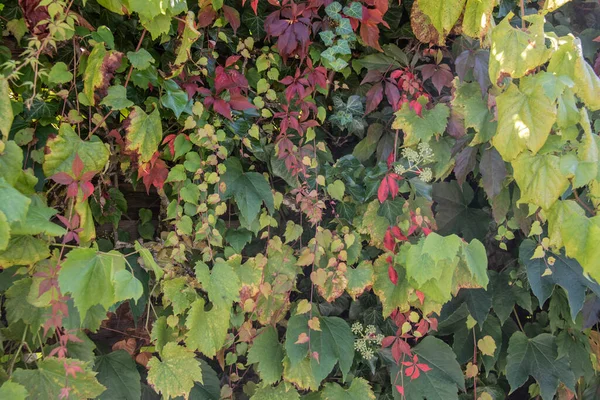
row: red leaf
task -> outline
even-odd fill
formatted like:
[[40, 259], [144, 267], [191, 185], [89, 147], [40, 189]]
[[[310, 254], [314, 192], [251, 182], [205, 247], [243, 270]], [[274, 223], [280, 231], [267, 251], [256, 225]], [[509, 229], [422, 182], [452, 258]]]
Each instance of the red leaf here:
[[392, 107], [394, 111], [397, 111], [400, 107], [399, 108], [400, 97], [400, 93], [398, 87], [394, 84], [390, 82], [386, 81], [385, 84], [385, 94], [387, 99], [389, 103]]
[[202, 8], [198, 14], [198, 28], [204, 28], [212, 24], [216, 18], [216, 13], [214, 9], [213, 9], [211, 5], [209, 5], [209, 6]]
[[399, 364], [400, 360], [403, 355], [411, 356], [410, 346], [409, 345], [406, 341], [399, 339], [398, 338], [392, 347], [392, 354], [397, 364]]
[[241, 111], [246, 109], [255, 108], [255, 106], [251, 103], [250, 103], [246, 97], [240, 94], [231, 94], [229, 104], [232, 108], [236, 110]]
[[81, 184], [81, 188], [83, 193], [83, 198], [84, 202], [93, 192], [94, 190], [94, 187], [92, 183], [90, 182], [85, 182]]
[[394, 336], [386, 336], [382, 341], [382, 347], [384, 348], [388, 347], [393, 344], [396, 339], [396, 337]]
[[81, 159], [77, 153], [76, 152], [74, 159], [72, 163], [72, 171], [75, 177], [77, 178], [81, 176], [81, 172], [83, 171], [84, 165]]
[[399, 188], [398, 182], [397, 181], [399, 177], [395, 173], [391, 173], [386, 176], [388, 183], [389, 190], [393, 199], [395, 198], [398, 192]]
[[223, 5], [224, 16], [231, 26], [235, 34], [240, 26], [240, 16], [239, 12], [235, 9], [229, 6], [225, 5]]
[[387, 250], [392, 251], [394, 251], [395, 245], [395, 241], [390, 229], [391, 228], [388, 228], [384, 236], [384, 241], [383, 239], [384, 246]]
[[372, 86], [370, 90], [366, 94], [366, 110], [365, 114], [369, 114], [370, 112], [374, 111], [383, 99], [383, 86], [381, 82], [379, 82]]
[[[241, 57], [242, 56], [236, 55], [231, 55], [233, 56], [229, 56], [226, 60], [225, 65], [226, 68], [229, 67], [237, 62]], [[223, 7], [225, 11], [225, 7], [230, 8], [232, 8], [224, 5]], [[238, 13], [238, 17], [239, 19], [239, 15]], [[233, 11], [237, 12], [236, 10]]]
[[404, 388], [404, 387], [400, 385], [397, 385], [395, 386], [397, 391], [398, 391], [400, 395], [404, 396], [405, 395]]
[[382, 203], [387, 199], [390, 189], [388, 185], [387, 175], [386, 177], [385, 175], [381, 182], [378, 189], [378, 198], [381, 204]]
[[68, 186], [67, 191], [67, 197], [73, 198], [77, 197], [79, 186], [76, 182], [73, 182]]
[[143, 182], [147, 190], [148, 194], [152, 185], [158, 189], [162, 189], [165, 181], [168, 175], [168, 170], [166, 165], [164, 161], [158, 158], [159, 153], [157, 152], [153, 158], [149, 163], [141, 164], [138, 168], [138, 176], [143, 177]]
[[416, 290], [415, 293], [419, 300], [421, 305], [423, 305], [425, 296], [423, 292]]
[[398, 274], [394, 267], [391, 265], [389, 266], [388, 267], [388, 275], [390, 279], [391, 282], [395, 285], [397, 284], [398, 280]]
[[432, 369], [427, 364], [421, 363], [416, 365], [421, 371], [426, 372], [430, 371]]
[[214, 111], [227, 118], [231, 120], [232, 118], [230, 105], [225, 101], [222, 99], [218, 98], [214, 100], [213, 107]]
[[50, 177], [50, 180], [51, 179], [57, 183], [64, 185], [68, 185], [75, 181], [74, 180], [71, 176], [64, 172], [58, 172]]
[[402, 233], [399, 227], [397, 226], [395, 226], [391, 228], [391, 232], [395, 239], [399, 241], [405, 241], [409, 239], [404, 235]]

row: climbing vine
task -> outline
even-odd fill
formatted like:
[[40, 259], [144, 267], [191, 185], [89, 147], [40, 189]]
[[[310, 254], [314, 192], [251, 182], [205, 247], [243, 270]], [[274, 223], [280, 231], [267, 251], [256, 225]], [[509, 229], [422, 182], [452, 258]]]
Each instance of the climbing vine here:
[[347, 0], [199, 0], [7, 0], [0, 4], [0, 317], [0, 398], [15, 399], [382, 399], [591, 399], [600, 396], [600, 285], [600, 136], [600, 4], [585, 0]]

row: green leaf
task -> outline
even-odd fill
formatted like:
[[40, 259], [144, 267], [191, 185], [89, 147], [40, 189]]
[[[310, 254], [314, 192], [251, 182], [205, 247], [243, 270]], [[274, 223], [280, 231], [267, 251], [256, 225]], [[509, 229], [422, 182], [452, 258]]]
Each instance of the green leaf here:
[[32, 278], [23, 278], [13, 283], [6, 292], [6, 314], [9, 324], [13, 324], [21, 320], [32, 327], [32, 331], [38, 331], [46, 319], [47, 308], [37, 307], [29, 303], [27, 299], [32, 287]]
[[205, 311], [205, 300], [200, 298], [193, 303], [187, 317], [185, 324], [188, 331], [186, 334], [186, 343], [189, 348], [200, 351], [207, 357], [212, 358], [224, 345], [229, 327], [230, 311], [230, 307], [225, 308], [221, 308], [214, 304], [210, 311]]
[[418, 5], [421, 11], [430, 19], [431, 23], [439, 33], [439, 44], [443, 45], [446, 37], [458, 20], [463, 11], [465, 0], [418, 0]]
[[6, 249], [8, 245], [11, 233], [10, 230], [10, 226], [4, 213], [0, 211], [0, 251], [2, 251]]
[[239, 300], [239, 293], [241, 286], [239, 279], [233, 268], [227, 262], [218, 257], [211, 271], [205, 263], [201, 261], [196, 262], [195, 271], [196, 277], [198, 281], [202, 285], [202, 289], [208, 293], [210, 301], [218, 307], [224, 309], [231, 307], [231, 303]]
[[488, 215], [481, 209], [469, 207], [474, 197], [474, 193], [472, 189], [468, 184], [464, 184], [461, 188], [455, 180], [451, 182], [442, 182], [433, 184], [432, 198], [438, 205], [436, 211], [436, 220], [438, 227], [438, 233], [441, 235], [448, 235], [453, 233], [462, 234], [463, 238], [470, 241], [474, 238], [484, 241], [490, 219]]
[[[37, 369], [23, 370], [25, 369], [17, 369], [12, 376], [11, 380], [26, 387], [29, 394], [29, 398], [36, 399], [58, 399], [61, 395], [61, 389], [69, 387], [69, 400], [95, 398], [102, 394], [105, 389], [95, 378], [96, 373], [91, 371], [90, 364], [67, 358], [59, 359], [55, 357], [48, 357], [37, 362]], [[73, 366], [77, 366], [82, 369], [75, 374], [74, 378], [71, 374], [67, 380], [64, 363]]]
[[128, 353], [124, 350], [118, 350], [107, 354], [96, 357], [95, 361], [94, 370], [98, 373], [97, 378], [100, 383], [104, 385], [108, 389], [98, 398], [102, 400], [112, 400], [116, 399], [131, 400], [138, 400], [141, 396], [141, 392], [140, 375], [136, 368], [136, 364]]
[[360, 20], [362, 20], [362, 13], [363, 9], [362, 8], [362, 4], [359, 2], [353, 2], [343, 8], [343, 12], [346, 16]]
[[182, 396], [187, 397], [195, 382], [203, 382], [202, 377], [202, 373], [199, 361], [195, 357], [194, 352], [183, 346], [180, 346], [175, 343], [169, 343], [165, 345], [161, 354], [162, 362], [154, 356], [148, 363], [149, 370], [148, 375], [148, 382], [166, 399]]
[[66, 230], [58, 225], [49, 221], [57, 212], [55, 209], [45, 206], [39, 198], [34, 196], [28, 210], [25, 218], [23, 221], [15, 222], [11, 227], [11, 233], [15, 235], [35, 235], [44, 233], [45, 234], [53, 236], [60, 236], [65, 234]]
[[285, 384], [279, 384], [277, 387], [269, 386], [256, 389], [256, 390], [250, 399], [253, 400], [300, 400], [300, 396], [294, 388], [289, 386]]
[[[125, 278], [119, 271], [125, 270], [125, 259], [121, 253], [114, 251], [107, 253], [100, 253], [93, 249], [77, 248], [68, 253], [60, 271], [58, 279], [62, 293], [70, 293], [80, 314], [85, 318], [87, 311], [93, 306], [100, 303], [106, 310], [119, 301], [131, 297], [137, 300], [142, 294], [140, 290], [141, 283], [132, 276], [125, 282], [118, 282]], [[124, 271], [130, 275], [129, 271]]]
[[48, 83], [54, 85], [59, 84], [63, 84], [69, 82], [73, 79], [73, 75], [70, 71], [67, 65], [63, 62], [58, 62], [53, 65], [48, 75]]
[[560, 161], [559, 157], [549, 154], [539, 155], [533, 155], [529, 152], [525, 152], [513, 161], [514, 178], [520, 189], [521, 195], [518, 203], [531, 203], [541, 207], [545, 210], [549, 209], [554, 203], [565, 191], [569, 186], [569, 182], [566, 176], [564, 176], [560, 168]]
[[556, 105], [546, 94], [542, 86], [531, 84], [526, 84], [531, 77], [522, 78], [521, 90], [515, 85], [511, 83], [507, 90], [496, 98], [498, 109], [498, 122], [497, 133], [492, 139], [492, 143], [505, 161], [511, 161], [527, 148], [535, 154], [542, 148], [548, 137], [557, 115]]
[[4, 76], [0, 76], [0, 132], [2, 135], [4, 140], [8, 140], [9, 133], [11, 128], [14, 116], [10, 97], [10, 90], [8, 82]]
[[96, 89], [108, 86], [108, 80], [111, 75], [106, 73], [106, 64], [108, 63], [112, 64], [117, 63], [120, 59], [120, 53], [115, 52], [113, 51], [107, 52], [104, 42], [97, 42], [88, 57], [85, 71], [83, 77], [83, 92], [92, 106], [95, 105], [95, 97]]
[[165, 305], [171, 304], [175, 315], [181, 315], [198, 297], [195, 291], [188, 283], [185, 277], [181, 276], [173, 279], [162, 281], [163, 303]]
[[255, 220], [260, 210], [263, 201], [270, 213], [274, 213], [274, 201], [270, 186], [266, 179], [260, 174], [256, 172], [248, 172], [244, 173], [239, 159], [232, 157], [225, 160], [226, 172], [222, 177], [222, 181], [226, 186], [226, 190], [223, 196], [223, 200], [233, 197], [240, 211], [241, 216], [249, 223]]
[[139, 70], [144, 70], [148, 68], [152, 64], [156, 61], [146, 49], [142, 48], [135, 52], [131, 51], [127, 52], [127, 57], [133, 67]]
[[375, 124], [371, 124], [367, 130], [367, 134], [365, 138], [360, 141], [354, 148], [352, 154], [355, 157], [360, 161], [364, 163], [366, 161], [371, 157], [377, 148], [380, 139], [383, 133], [383, 125], [376, 123]]
[[496, 3], [495, 0], [467, 0], [462, 22], [462, 29], [463, 33], [474, 38], [482, 38], [486, 33], [490, 24], [492, 12]]
[[152, 113], [146, 114], [139, 106], [135, 106], [129, 115], [130, 121], [129, 125], [126, 129], [128, 143], [126, 149], [132, 151], [137, 151], [142, 162], [148, 162], [157, 150], [163, 135], [161, 120], [161, 116], [157, 107]]
[[481, 88], [477, 82], [467, 83], [460, 83], [459, 79], [455, 78], [453, 83], [456, 89], [452, 101], [453, 110], [458, 112], [464, 119], [464, 126], [467, 128], [472, 128], [478, 133], [471, 144], [472, 145], [482, 142], [486, 142], [496, 133], [497, 125], [494, 114], [488, 109], [487, 98], [481, 96]]
[[200, 360], [200, 363], [202, 371], [202, 384], [196, 382], [190, 393], [189, 399], [198, 400], [220, 400], [221, 396], [220, 397], [221, 384], [220, 379], [217, 374], [204, 360]]
[[600, 98], [598, 94], [600, 91], [600, 79], [595, 73], [592, 67], [586, 61], [582, 53], [581, 41], [570, 34], [560, 38], [560, 45], [557, 51], [553, 54], [549, 64], [547, 70], [557, 75], [562, 75], [571, 78], [574, 83], [573, 90], [582, 101], [593, 111], [600, 109]]
[[8, 381], [3, 383], [0, 387], [0, 398], [14, 400], [25, 400], [28, 396], [28, 392], [24, 386], [20, 384], [10, 381]]
[[12, 140], [4, 143], [5, 145], [4, 151], [0, 153], [0, 177], [4, 178], [9, 185], [15, 186], [23, 173], [22, 169], [23, 163], [23, 150]]
[[194, 13], [190, 11], [187, 14], [185, 21], [184, 29], [182, 34], [181, 41], [176, 53], [177, 55], [174, 64], [179, 65], [183, 63], [189, 59], [190, 55], [190, 50], [193, 43], [200, 37], [201, 33], [195, 29], [195, 18]]
[[327, 193], [334, 199], [339, 201], [343, 201], [344, 191], [345, 193], [345, 187], [344, 183], [340, 180], [335, 180], [335, 181], [327, 186]]
[[26, 217], [31, 201], [28, 197], [25, 196], [8, 184], [5, 179], [0, 177], [0, 212], [4, 213], [5, 216], [8, 223], [11, 224], [15, 222], [24, 221]]
[[467, 266], [476, 283], [486, 288], [489, 281], [487, 273], [488, 266], [488, 262], [486, 250], [483, 244], [478, 239], [474, 239], [468, 244], [463, 242], [461, 243], [463, 255]]
[[490, 79], [495, 86], [501, 85], [504, 77], [520, 78], [526, 75], [529, 71], [546, 62], [549, 58], [550, 52], [545, 45], [544, 24], [544, 16], [539, 14], [530, 15], [523, 17], [529, 24], [527, 31], [511, 26], [510, 21], [515, 15], [511, 12], [492, 30], [489, 64], [489, 73]]
[[114, 303], [130, 299], [137, 301], [143, 295], [144, 289], [142, 284], [129, 270], [123, 269], [116, 272], [113, 277], [115, 294]]
[[[451, 400], [458, 399], [458, 389], [465, 391], [464, 377], [460, 366], [456, 360], [456, 356], [450, 347], [442, 341], [432, 336], [427, 336], [416, 346], [411, 350], [419, 357], [419, 363], [425, 363], [432, 369], [425, 373], [421, 373], [419, 377], [415, 379], [404, 379], [404, 387], [407, 400], [419, 400], [423, 399], [432, 400]], [[393, 382], [398, 371], [398, 367], [394, 365], [391, 369], [391, 377]]]
[[518, 331], [513, 334], [509, 342], [506, 372], [508, 381], [512, 392], [524, 384], [530, 376], [534, 377], [540, 387], [541, 399], [548, 400], [553, 399], [560, 381], [568, 388], [574, 392], [575, 379], [566, 357], [558, 358], [557, 350], [554, 336], [544, 333], [530, 339], [522, 332]]
[[[160, 100], [162, 105], [167, 108], [173, 111], [173, 112], [178, 119], [191, 102], [188, 98], [187, 93], [181, 89], [177, 83], [172, 80], [167, 80], [163, 82], [163, 87], [165, 90], [161, 96]], [[177, 153], [176, 156], [177, 159]]]
[[98, 0], [98, 4], [99, 4], [109, 10], [120, 15], [123, 15], [126, 11], [127, 13], [127, 9], [123, 3], [123, 0]]
[[133, 102], [128, 99], [127, 98], [126, 88], [120, 85], [111, 86], [108, 90], [108, 95], [101, 101], [101, 105], [104, 105], [114, 110], [119, 110], [128, 108], [132, 106]]
[[99, 172], [103, 170], [108, 161], [110, 154], [106, 145], [99, 140], [97, 136], [92, 136], [91, 140], [87, 141], [83, 141], [75, 132], [71, 126], [67, 124], [61, 124], [59, 131], [59, 135], [52, 139], [48, 140], [47, 144], [49, 152], [45, 154], [43, 165], [44, 174], [49, 177], [59, 172], [64, 172], [73, 177], [72, 166], [76, 153], [82, 161], [84, 165], [82, 173], [91, 172]]
[[421, 117], [409, 106], [408, 102], [405, 102], [400, 110], [395, 113], [395, 119], [392, 125], [392, 129], [402, 129], [405, 134], [405, 140], [404, 145], [409, 146], [415, 145], [421, 141], [427, 142], [435, 135], [441, 135], [445, 130], [450, 112], [448, 106], [443, 103], [438, 103], [430, 110], [423, 108]]
[[154, 258], [149, 250], [143, 247], [136, 241], [134, 244], [135, 250], [139, 252], [141, 258], [146, 269], [151, 269], [155, 274], [157, 280], [160, 280], [164, 274], [164, 271], [159, 267]]
[[[598, 296], [600, 296], [600, 286], [594, 281], [586, 277], [583, 273], [583, 269], [579, 263], [575, 260], [567, 257], [562, 252], [558, 254], [547, 250], [545, 256], [542, 258], [531, 259], [537, 246], [535, 242], [529, 239], [525, 239], [521, 244], [519, 248], [519, 258], [522, 264], [526, 267], [528, 279], [531, 289], [539, 301], [542, 306], [553, 292], [555, 285], [561, 286], [567, 294], [572, 318], [574, 322], [577, 315], [582, 308], [585, 300], [586, 289], [590, 289]], [[547, 261], [549, 257], [553, 257], [555, 261], [552, 265]], [[552, 274], [546, 274], [547, 269], [551, 270]]]
[[44, 240], [36, 238], [30, 235], [12, 235], [5, 251], [0, 251], [0, 264], [5, 268], [15, 265], [31, 265], [50, 256], [50, 252], [48, 242]]
[[[310, 356], [311, 373], [317, 384], [327, 377], [338, 362], [344, 378], [348, 374], [354, 357], [354, 337], [348, 325], [343, 319], [336, 317], [318, 317], [321, 331], [310, 330], [310, 352], [318, 354], [318, 362], [314, 356]], [[309, 315], [295, 315], [289, 319], [286, 334], [285, 349], [292, 367], [296, 366], [305, 360], [309, 352], [309, 343], [296, 343], [301, 333], [308, 335], [309, 331], [308, 323]]]
[[410, 307], [408, 303], [408, 294], [410, 289], [406, 275], [406, 270], [396, 263], [393, 266], [398, 275], [398, 280], [396, 285], [390, 281], [388, 270], [388, 264], [386, 260], [387, 256], [381, 255], [373, 264], [374, 275], [373, 286], [373, 290], [381, 302], [383, 307], [383, 318], [388, 317], [396, 308], [400, 308], [401, 312], [407, 311]]
[[91, 37], [94, 41], [99, 42], [104, 42], [109, 49], [114, 49], [115, 46], [114, 41], [114, 36], [110, 29], [106, 26], [101, 26], [96, 29], [96, 31], [91, 33]]
[[326, 383], [321, 393], [321, 400], [347, 400], [345, 399], [353, 400], [375, 400], [375, 396], [367, 380], [358, 377], [353, 379], [348, 389], [345, 389], [337, 383]]
[[374, 272], [372, 264], [370, 261], [364, 260], [355, 268], [348, 267], [346, 271], [347, 283], [346, 290], [354, 300], [363, 293], [367, 287], [373, 286]]
[[248, 353], [247, 360], [249, 364], [257, 364], [257, 370], [261, 379], [266, 385], [270, 385], [280, 380], [283, 372], [283, 349], [278, 337], [276, 329], [268, 325], [255, 337], [251, 348]]

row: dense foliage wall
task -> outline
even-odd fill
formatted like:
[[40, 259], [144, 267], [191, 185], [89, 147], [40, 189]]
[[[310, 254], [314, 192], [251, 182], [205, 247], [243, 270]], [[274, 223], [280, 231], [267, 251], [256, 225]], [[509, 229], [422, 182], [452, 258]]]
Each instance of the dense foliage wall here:
[[600, 174], [598, 150], [600, 143], [600, 5], [594, 0], [389, 0], [249, 0], [4, 0], [0, 6], [0, 247], [0, 399], [32, 399], [362, 399], [596, 399], [600, 397], [598, 313], [600, 309]]

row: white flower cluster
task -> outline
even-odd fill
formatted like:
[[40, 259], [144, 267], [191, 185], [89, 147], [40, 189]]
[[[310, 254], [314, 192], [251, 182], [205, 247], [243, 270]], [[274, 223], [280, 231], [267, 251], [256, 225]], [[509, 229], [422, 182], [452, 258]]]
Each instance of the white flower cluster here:
[[351, 328], [352, 332], [359, 337], [355, 341], [354, 346], [355, 350], [359, 352], [364, 359], [369, 360], [374, 357], [375, 350], [381, 346], [381, 343], [384, 338], [384, 335], [376, 333], [376, 327], [372, 325], [368, 325], [365, 327], [359, 322], [355, 322]]
[[430, 182], [434, 179], [432, 170], [428, 167], [422, 168], [418, 165], [428, 164], [434, 161], [434, 153], [428, 143], [423, 142], [418, 144], [418, 151], [411, 148], [404, 148], [402, 151], [402, 156], [408, 163], [408, 168], [401, 164], [394, 165], [394, 172], [399, 175], [403, 175], [407, 172], [417, 172], [419, 175], [419, 179], [426, 183]]

